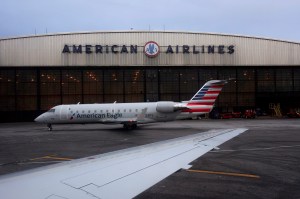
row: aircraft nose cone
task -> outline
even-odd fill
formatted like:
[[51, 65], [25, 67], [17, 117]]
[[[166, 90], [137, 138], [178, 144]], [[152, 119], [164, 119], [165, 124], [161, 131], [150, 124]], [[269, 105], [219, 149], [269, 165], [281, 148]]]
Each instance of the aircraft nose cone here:
[[41, 115], [34, 119], [35, 122], [42, 122], [43, 120], [43, 116]]

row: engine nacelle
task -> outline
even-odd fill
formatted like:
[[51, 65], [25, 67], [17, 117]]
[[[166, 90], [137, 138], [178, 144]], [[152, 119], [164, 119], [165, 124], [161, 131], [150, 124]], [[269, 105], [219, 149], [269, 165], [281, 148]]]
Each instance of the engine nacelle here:
[[175, 111], [175, 105], [176, 103], [168, 101], [164, 101], [160, 102], [157, 102], [156, 110], [157, 112], [166, 113], [171, 113]]

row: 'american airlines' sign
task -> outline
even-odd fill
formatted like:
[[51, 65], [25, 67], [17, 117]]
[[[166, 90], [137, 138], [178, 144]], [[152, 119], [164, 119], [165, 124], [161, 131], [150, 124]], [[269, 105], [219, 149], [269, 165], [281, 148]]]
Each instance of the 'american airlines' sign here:
[[[153, 58], [159, 55], [161, 52], [161, 47], [157, 43], [153, 41], [148, 41], [144, 46], [132, 45], [99, 45], [101, 44], [93, 45], [88, 44], [84, 45], [71, 45], [65, 44], [63, 48], [62, 53], [67, 54], [83, 54], [81, 53], [90, 54], [94, 53], [97, 54], [107, 54], [111, 53], [116, 54], [120, 53], [121, 54], [136, 54], [139, 52], [144, 52], [147, 57]], [[169, 45], [167, 46], [163, 46], [165, 51], [161, 53], [168, 54], [180, 54], [178, 53], [187, 54], [205, 54], [203, 53], [212, 54], [233, 54], [235, 51], [235, 46], [233, 45], [225, 46], [227, 45]]]

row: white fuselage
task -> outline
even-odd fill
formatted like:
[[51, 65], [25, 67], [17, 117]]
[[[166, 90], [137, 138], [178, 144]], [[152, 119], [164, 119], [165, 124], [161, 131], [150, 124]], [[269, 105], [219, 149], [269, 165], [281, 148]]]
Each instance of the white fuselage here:
[[[173, 111], [158, 111], [158, 102], [146, 102], [142, 103], [121, 103], [99, 104], [83, 104], [63, 105], [59, 105], [54, 107], [47, 112], [39, 116], [36, 120], [43, 123], [57, 124], [62, 123], [77, 123], [81, 124], [86, 123], [125, 123], [129, 121], [136, 121], [136, 123], [149, 123], [171, 121], [175, 120], [181, 114], [181, 110]], [[187, 113], [182, 113], [180, 118], [184, 118], [193, 117], [195, 114]]]
[[35, 121], [42, 123], [47, 123], [48, 129], [52, 129], [51, 124], [68, 123], [77, 123], [81, 124], [88, 123], [112, 123], [123, 124], [125, 128], [131, 127], [135, 128], [137, 124], [172, 121], [178, 119], [184, 119], [207, 113], [211, 111], [216, 100], [223, 87], [227, 82], [224, 80], [210, 80], [204, 84], [202, 88], [188, 101], [178, 102], [167, 101], [132, 103], [121, 103], [99, 104], [79, 104], [59, 105], [54, 107], [36, 118]]

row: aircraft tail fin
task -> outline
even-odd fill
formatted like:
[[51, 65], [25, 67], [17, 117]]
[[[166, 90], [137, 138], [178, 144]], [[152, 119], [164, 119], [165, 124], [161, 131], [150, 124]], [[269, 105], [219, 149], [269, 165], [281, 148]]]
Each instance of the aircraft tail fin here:
[[206, 113], [210, 112], [213, 107], [214, 104], [222, 89], [227, 82], [226, 80], [211, 80], [207, 82], [202, 86], [202, 87], [189, 101], [185, 101], [186, 104], [187, 102], [188, 109], [183, 111], [184, 112], [202, 113]]

